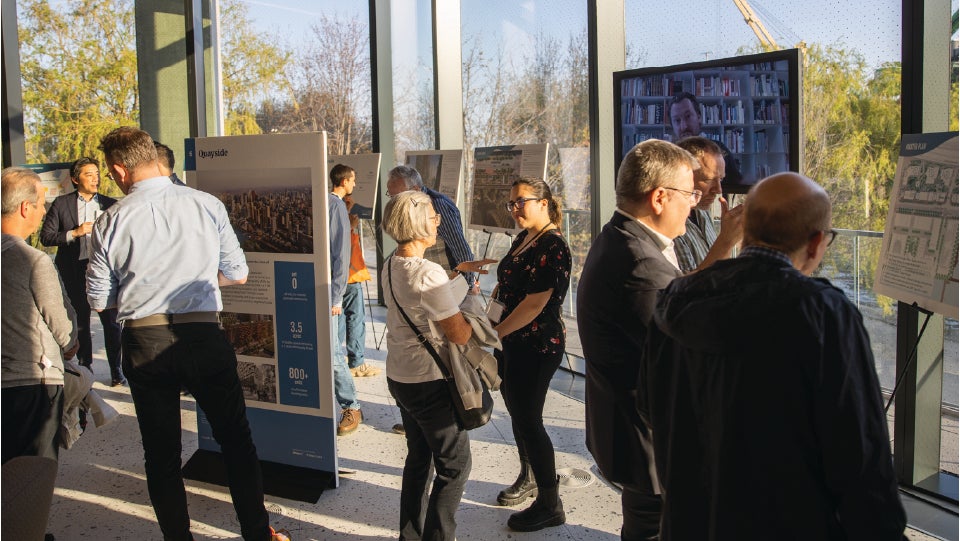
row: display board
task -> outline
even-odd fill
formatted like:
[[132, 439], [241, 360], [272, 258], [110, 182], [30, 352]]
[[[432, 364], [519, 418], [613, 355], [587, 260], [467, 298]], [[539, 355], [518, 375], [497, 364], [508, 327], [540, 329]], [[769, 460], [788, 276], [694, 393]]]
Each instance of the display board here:
[[346, 165], [354, 169], [356, 176], [356, 184], [352, 196], [354, 205], [350, 212], [360, 218], [368, 220], [373, 219], [373, 211], [376, 201], [376, 196], [378, 192], [381, 156], [380, 152], [370, 154], [355, 154], [340, 156], [329, 156], [328, 161], [328, 169], [326, 178], [328, 190], [332, 188], [329, 178], [329, 171], [339, 164]]
[[479, 147], [474, 150], [473, 189], [471, 200], [469, 228], [500, 232], [513, 232], [518, 230], [510, 212], [504, 206], [510, 198], [510, 193], [513, 182], [521, 178], [534, 178], [546, 180], [546, 168], [548, 149], [548, 144], [520, 145], [488, 147]]
[[456, 150], [437, 150], [409, 151], [405, 153], [406, 165], [415, 168], [421, 175], [424, 185], [447, 196], [456, 203], [458, 203], [458, 195], [462, 177], [462, 166], [463, 152], [460, 148]]
[[875, 292], [954, 319], [958, 317], [958, 224], [958, 132], [902, 135], [900, 155], [890, 201], [880, 258], [874, 286]]
[[22, 165], [26, 168], [38, 174], [45, 189], [45, 202], [48, 204], [52, 203], [55, 198], [76, 189], [71, 179], [71, 171], [72, 162], [59, 162], [55, 163]]
[[[686, 135], [701, 135], [717, 141], [730, 151], [723, 191], [729, 193], [746, 193], [758, 180], [777, 172], [798, 171], [802, 163], [801, 105], [802, 74], [798, 48], [758, 54], [671, 66], [642, 68], [614, 73], [615, 108], [618, 120], [615, 124], [616, 160], [618, 166], [627, 151], [643, 140], [654, 138], [676, 142]], [[699, 106], [689, 111], [696, 114], [682, 123], [689, 101], [680, 103], [671, 111], [672, 98], [685, 92], [693, 95]]]
[[[188, 186], [216, 195], [224, 204], [245, 254], [250, 271], [246, 285], [223, 287], [223, 327], [238, 355], [238, 370], [247, 405], [247, 413], [260, 460], [333, 473], [336, 482], [337, 463], [335, 430], [340, 408], [334, 406], [332, 363], [335, 327], [330, 316], [330, 274], [327, 195], [329, 183], [325, 133], [301, 133], [186, 139], [185, 166]], [[218, 450], [209, 424], [202, 412], [198, 412], [199, 449]]]

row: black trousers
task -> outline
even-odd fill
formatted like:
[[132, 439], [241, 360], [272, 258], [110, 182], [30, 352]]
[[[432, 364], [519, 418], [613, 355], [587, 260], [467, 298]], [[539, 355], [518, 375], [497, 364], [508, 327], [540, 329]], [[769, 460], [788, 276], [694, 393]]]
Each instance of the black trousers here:
[[555, 355], [546, 355], [525, 344], [505, 341], [503, 351], [496, 351], [502, 376], [501, 393], [511, 417], [514, 435], [521, 461], [529, 461], [539, 487], [551, 487], [557, 484], [554, 448], [544, 426], [543, 411], [550, 382], [562, 360], [563, 348]]
[[[76, 313], [79, 348], [76, 355], [78, 363], [82, 366], [91, 366], [93, 357], [92, 341], [90, 320], [91, 310], [86, 293], [86, 272], [89, 260], [80, 260], [75, 267], [67, 268], [63, 266], [59, 268], [66, 292]], [[118, 380], [122, 378], [121, 343], [121, 328], [117, 320], [117, 311], [114, 307], [98, 313], [104, 335], [104, 344], [112, 380]]]
[[186, 323], [168, 325], [124, 328], [122, 335], [124, 371], [128, 379], [143, 442], [148, 491], [165, 540], [191, 540], [189, 515], [181, 468], [180, 392], [183, 385], [190, 392], [209, 420], [215, 440], [219, 443], [227, 471], [230, 491], [244, 540], [266, 541], [270, 539], [269, 518], [264, 506], [261, 468], [245, 412], [245, 404], [238, 375], [235, 352], [217, 323]]
[[37, 456], [58, 459], [59, 445], [59, 432], [63, 411], [63, 386], [38, 384], [5, 388], [1, 391], [3, 436], [1, 442], [3, 463], [17, 456]]
[[661, 495], [654, 494], [652, 490], [625, 482], [623, 486], [622, 497], [623, 524], [620, 537], [624, 541], [645, 541], [658, 535], [660, 530], [660, 521], [662, 505]]
[[[399, 408], [406, 434], [407, 454], [402, 475], [400, 510], [400, 540], [454, 541], [456, 528], [455, 513], [459, 505], [472, 465], [468, 432], [458, 427], [447, 383], [443, 380], [420, 383], [402, 383], [387, 379], [388, 387]], [[432, 488], [428, 493], [427, 486], [433, 476]]]

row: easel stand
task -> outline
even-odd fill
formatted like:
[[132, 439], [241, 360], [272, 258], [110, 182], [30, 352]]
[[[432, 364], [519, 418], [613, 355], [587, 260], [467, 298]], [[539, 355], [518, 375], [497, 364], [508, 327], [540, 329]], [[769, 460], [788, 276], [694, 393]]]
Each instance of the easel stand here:
[[885, 413], [889, 410], [894, 401], [897, 391], [901, 384], [905, 375], [909, 372], [911, 365], [916, 359], [918, 348], [933, 312], [919, 307], [915, 301], [911, 306], [920, 313], [925, 314], [925, 318], [922, 324], [910, 354], [908, 357], [903, 369], [898, 376], [887, 403], [884, 409]]

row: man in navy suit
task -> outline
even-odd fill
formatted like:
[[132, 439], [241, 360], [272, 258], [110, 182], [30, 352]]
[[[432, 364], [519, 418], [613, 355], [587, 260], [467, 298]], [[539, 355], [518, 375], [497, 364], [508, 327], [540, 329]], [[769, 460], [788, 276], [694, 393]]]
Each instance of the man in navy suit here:
[[[56, 197], [47, 213], [40, 234], [41, 243], [46, 246], [56, 246], [58, 250], [55, 259], [55, 264], [60, 274], [69, 298], [77, 316], [79, 348], [76, 356], [80, 365], [90, 367], [92, 363], [92, 343], [90, 325], [90, 309], [86, 294], [86, 274], [90, 249], [90, 236], [94, 222], [102, 212], [114, 204], [116, 200], [98, 193], [100, 180], [99, 163], [95, 158], [82, 157], [71, 165], [71, 179], [76, 187], [76, 191]], [[117, 309], [108, 309], [98, 313], [103, 328], [106, 353], [111, 375], [111, 386], [126, 384], [121, 368], [120, 327], [116, 319]]]
[[654, 464], [652, 441], [635, 408], [635, 391], [642, 348], [658, 293], [681, 274], [672, 241], [684, 233], [687, 218], [703, 194], [694, 188], [694, 171], [700, 167], [696, 159], [686, 151], [669, 142], [652, 139], [636, 145], [625, 157], [619, 171], [616, 186], [617, 210], [592, 245], [586, 258], [578, 288], [577, 309], [579, 332], [586, 362], [586, 438], [588, 447], [604, 477], [623, 486], [622, 496], [623, 522], [621, 537], [623, 541], [655, 539], [659, 532], [661, 500]]

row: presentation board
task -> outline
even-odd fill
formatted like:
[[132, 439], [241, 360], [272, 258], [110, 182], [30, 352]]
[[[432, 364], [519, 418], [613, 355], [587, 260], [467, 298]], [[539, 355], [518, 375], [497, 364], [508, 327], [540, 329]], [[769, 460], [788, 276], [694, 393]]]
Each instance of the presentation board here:
[[362, 219], [373, 220], [373, 212], [379, 185], [379, 178], [381, 158], [381, 153], [373, 153], [369, 154], [356, 154], [340, 156], [329, 156], [328, 161], [328, 167], [326, 179], [328, 191], [333, 188], [329, 178], [329, 171], [339, 164], [346, 165], [354, 169], [356, 176], [356, 184], [352, 196], [354, 203], [351, 213]]
[[939, 133], [902, 135], [900, 155], [890, 201], [880, 258], [874, 286], [875, 292], [954, 319], [958, 318], [958, 247], [958, 150], [958, 132]]
[[473, 189], [469, 223], [469, 228], [500, 232], [513, 232], [518, 229], [511, 214], [504, 206], [510, 198], [510, 193], [513, 182], [521, 178], [536, 178], [545, 181], [548, 144], [521, 145], [486, 147], [479, 147], [474, 150]]
[[419, 172], [426, 187], [439, 192], [447, 196], [456, 203], [458, 203], [458, 194], [462, 176], [462, 166], [463, 152], [460, 148], [456, 150], [437, 150], [407, 151], [405, 157], [407, 166], [413, 167]]
[[[224, 203], [251, 270], [246, 284], [222, 288], [224, 330], [237, 352], [239, 372], [254, 440], [261, 460], [332, 473], [337, 483], [336, 428], [340, 411], [334, 404], [332, 361], [335, 329], [330, 314], [330, 273], [327, 199], [329, 188], [325, 133], [302, 133], [200, 138], [186, 140], [185, 165], [187, 186], [211, 193]], [[198, 410], [199, 449], [210, 451], [219, 450], [205, 416]]]
[[[57, 163], [39, 164], [30, 164], [21, 166], [38, 174], [45, 189], [45, 203], [50, 204], [58, 196], [74, 191], [76, 188], [71, 179], [70, 170], [73, 162], [55, 162]], [[107, 179], [105, 177], [100, 181], [102, 182]]]

